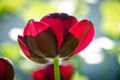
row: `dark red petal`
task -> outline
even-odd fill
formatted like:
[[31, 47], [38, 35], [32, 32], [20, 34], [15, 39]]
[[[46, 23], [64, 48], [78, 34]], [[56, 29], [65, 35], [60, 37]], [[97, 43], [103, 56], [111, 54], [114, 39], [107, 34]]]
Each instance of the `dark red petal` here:
[[13, 80], [14, 76], [14, 71], [13, 66], [10, 60], [6, 58], [0, 58], [0, 80]]
[[39, 49], [38, 44], [36, 42], [35, 38], [33, 36], [29, 36], [21, 37], [23, 36], [19, 37], [18, 35], [18, 40], [21, 40], [21, 44], [22, 42], [24, 46], [23, 47], [25, 48], [22, 48], [26, 50], [26, 52], [23, 52], [27, 54], [25, 55], [29, 58], [31, 57], [29, 57], [31, 53], [34, 53], [39, 56], [44, 57], [44, 53], [42, 53]]
[[73, 73], [74, 70], [72, 65], [66, 65], [64, 66], [60, 66], [60, 73], [62, 78], [63, 76], [63, 79], [67, 80], [71, 80]]
[[59, 49], [61, 44], [63, 40], [63, 34], [64, 34], [62, 21], [61, 20], [60, 18], [53, 18], [49, 17], [45, 17], [41, 19], [41, 22], [45, 22], [46, 23], [49, 25], [50, 25], [51, 28], [55, 34], [57, 38], [58, 42], [58, 49]]
[[67, 31], [68, 33], [68, 31], [72, 26], [73, 28], [73, 24], [74, 25], [78, 22], [76, 18], [72, 16], [69, 16], [69, 18], [65, 19], [62, 20], [64, 32], [64, 35]]
[[23, 52], [27, 57], [35, 62], [40, 63], [44, 63], [48, 62], [48, 61], [39, 55], [29, 51], [27, 46], [26, 45], [24, 41], [24, 37], [20, 36], [18, 36], [18, 42]]
[[78, 39], [70, 33], [68, 33], [65, 37], [65, 38], [60, 49], [60, 50], [59, 54], [61, 58], [62, 57], [66, 58], [73, 54], [74, 51], [77, 47], [79, 43]]
[[32, 73], [33, 79], [34, 80], [45, 80], [46, 76], [47, 77], [45, 73], [44, 69], [39, 69], [41, 70], [36, 70]]
[[29, 50], [37, 55], [48, 58], [53, 58], [57, 56], [57, 50], [58, 46], [57, 48], [58, 44], [57, 46], [57, 40], [55, 35], [51, 29], [52, 28], [49, 28], [45, 30], [40, 33], [36, 36], [35, 37], [33, 36], [25, 36], [24, 40], [25, 38], [25, 42]]
[[[54, 75], [54, 68], [53, 64], [49, 64], [51, 65], [46, 65], [48, 66], [43, 69], [40, 69], [33, 72], [33, 76], [34, 80], [42, 80], [40, 79], [47, 80], [55, 80]], [[70, 65], [61, 65], [59, 66], [60, 72], [60, 79], [63, 80], [71, 80], [73, 73], [74, 70], [72, 65], [68, 64]]]
[[85, 48], [92, 40], [94, 36], [94, 27], [91, 21], [87, 20], [83, 20], [81, 21], [70, 29], [69, 32], [75, 36], [79, 41], [79, 45], [77, 49], [75, 50], [74, 54], [76, 54]]
[[[72, 65], [61, 65], [59, 66], [60, 72], [60, 79], [63, 80], [71, 80], [72, 75], [73, 73], [73, 69]], [[56, 80], [54, 78], [54, 68], [53, 64], [48, 65], [45, 69], [46, 75], [46, 76], [50, 78], [49, 79], [49, 80]], [[48, 79], [49, 78], [46, 79], [48, 80]]]
[[[49, 80], [55, 80], [54, 75], [54, 68], [53, 64], [49, 64], [51, 65], [47, 65], [47, 67], [45, 69], [46, 74], [50, 79]], [[48, 80], [48, 77], [47, 79]]]
[[24, 29], [24, 36], [26, 36], [30, 35], [35, 36], [41, 32], [45, 30], [50, 26], [42, 22], [35, 22], [34, 20], [30, 20]]

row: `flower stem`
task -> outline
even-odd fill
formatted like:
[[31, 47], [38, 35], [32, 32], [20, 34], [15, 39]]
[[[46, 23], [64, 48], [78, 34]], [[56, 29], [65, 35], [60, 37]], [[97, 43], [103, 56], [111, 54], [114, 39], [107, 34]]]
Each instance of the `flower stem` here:
[[55, 58], [53, 59], [54, 63], [54, 72], [55, 80], [60, 80], [60, 76], [59, 67], [59, 59], [57, 58]]

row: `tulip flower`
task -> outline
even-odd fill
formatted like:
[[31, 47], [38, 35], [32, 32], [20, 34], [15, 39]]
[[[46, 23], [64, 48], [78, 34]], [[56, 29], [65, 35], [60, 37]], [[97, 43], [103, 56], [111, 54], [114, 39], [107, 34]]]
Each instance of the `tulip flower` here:
[[[65, 60], [77, 54], [81, 51], [86, 47], [87, 47], [92, 40], [94, 35], [94, 27], [91, 21], [86, 19], [79, 21], [73, 16], [71, 16], [65, 13], [52, 13], [48, 15], [47, 15], [40, 20], [41, 21], [30, 20], [25, 27], [23, 33], [23, 35], [18, 35], [18, 42], [22, 50], [27, 57], [35, 62], [40, 63], [45, 63], [49, 62], [52, 58], [54, 64], [57, 69], [54, 71], [58, 72], [57, 73], [60, 71], [57, 71], [56, 70], [60, 70], [58, 68], [59, 67], [58, 64], [59, 59], [64, 60]], [[56, 80], [58, 80], [57, 78]]]
[[6, 58], [0, 58], [0, 80], [13, 80], [14, 74], [14, 70], [12, 64], [10, 60]]
[[[32, 76], [33, 76], [33, 80], [55, 80], [54, 77], [54, 68], [52, 64], [50, 65], [49, 65], [46, 67], [45, 68], [33, 71]], [[74, 72], [73, 71], [73, 66], [69, 64], [70, 65], [62, 65], [58, 66], [61, 68], [59, 68], [60, 70], [60, 76], [61, 80], [71, 80], [72, 76]]]
[[39, 63], [44, 63], [48, 62], [48, 60], [56, 57], [63, 58], [63, 59], [68, 58], [74, 55], [75, 55], [81, 51], [92, 41], [94, 34], [94, 28], [92, 22], [89, 20], [85, 19], [78, 22], [76, 18], [72, 16], [70, 16], [64, 13], [53, 13], [44, 17], [39, 21], [30, 20], [27, 25], [26, 25], [24, 29], [23, 36], [19, 35], [18, 36], [18, 42], [22, 50], [27, 57], [32, 60]]

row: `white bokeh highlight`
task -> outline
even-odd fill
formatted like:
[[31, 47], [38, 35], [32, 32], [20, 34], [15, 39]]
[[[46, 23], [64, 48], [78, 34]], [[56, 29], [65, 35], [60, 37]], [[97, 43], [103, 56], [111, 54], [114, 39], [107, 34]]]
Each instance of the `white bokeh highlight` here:
[[58, 8], [59, 12], [63, 12], [68, 14], [72, 14], [73, 13], [75, 8], [74, 5], [74, 0], [64, 0], [60, 2], [58, 6]]
[[104, 58], [104, 55], [102, 53], [102, 49], [104, 49], [109, 50], [114, 48], [115, 46], [114, 42], [110, 39], [107, 37], [103, 36], [103, 37], [98, 38], [92, 41], [88, 46], [89, 47], [87, 47], [82, 51], [81, 51], [79, 55], [84, 59], [86, 63], [91, 64], [98, 64], [102, 62], [103, 62]]
[[23, 30], [19, 28], [12, 28], [11, 30], [10, 28], [9, 35], [10, 39], [14, 40], [12, 41], [17, 41], [18, 34], [19, 35], [23, 35]]
[[115, 43], [110, 39], [107, 37], [101, 37], [95, 40], [99, 47], [100, 47], [107, 50], [113, 49], [115, 47]]

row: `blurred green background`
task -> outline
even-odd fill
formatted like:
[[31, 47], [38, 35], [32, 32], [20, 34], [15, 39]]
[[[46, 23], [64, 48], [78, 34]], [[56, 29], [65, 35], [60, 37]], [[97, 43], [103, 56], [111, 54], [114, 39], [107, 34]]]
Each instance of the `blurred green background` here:
[[32, 71], [38, 68], [44, 67], [46, 65], [38, 64], [37, 64], [31, 61], [24, 56], [17, 43], [17, 36], [18, 34], [22, 34], [22, 31], [25, 25], [29, 19], [32, 19], [39, 20], [45, 15], [54, 12], [62, 12], [67, 13], [76, 17], [79, 21], [85, 18], [90, 19], [93, 23], [95, 27], [95, 37], [93, 41], [86, 49], [81, 52], [76, 56], [70, 59], [68, 62], [72, 63], [75, 68], [75, 72], [73, 76], [72, 80], [120, 80], [120, 0], [0, 0], [0, 57], [8, 57], [13, 62], [15, 71], [15, 75], [14, 80], [32, 80]]

